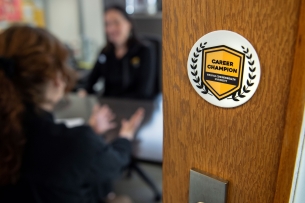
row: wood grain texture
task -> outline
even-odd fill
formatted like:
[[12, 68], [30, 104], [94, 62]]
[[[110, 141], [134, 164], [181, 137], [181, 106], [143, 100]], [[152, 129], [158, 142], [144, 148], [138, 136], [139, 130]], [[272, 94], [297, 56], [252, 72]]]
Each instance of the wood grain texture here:
[[[229, 188], [228, 203], [268, 203], [273, 202], [275, 191], [284, 133], [286, 110], [288, 104], [290, 79], [293, 67], [295, 42], [297, 34], [300, 1], [275, 0], [271, 1], [259, 0], [229, 0], [225, 1], [215, 0], [163, 0], [163, 66], [164, 112], [164, 158], [163, 173], [164, 203], [176, 203], [188, 202], [189, 170], [194, 167], [229, 181]], [[239, 33], [249, 40], [257, 51], [260, 58], [262, 72], [260, 85], [252, 99], [242, 106], [234, 109], [224, 109], [216, 107], [204, 101], [195, 91], [188, 80], [187, 71], [187, 60], [189, 52], [194, 43], [202, 36], [212, 31], [222, 29], [229, 30]]]
[[290, 91], [287, 109], [286, 121], [285, 126], [282, 150], [278, 175], [274, 203], [285, 203], [289, 201], [290, 194], [294, 170], [295, 163], [301, 128], [302, 126], [303, 112], [305, 101], [305, 62], [304, 64], [305, 54], [305, 1], [303, 0], [301, 5], [299, 22], [299, 28], [296, 42], [296, 47], [295, 52], [293, 69], [291, 78]]

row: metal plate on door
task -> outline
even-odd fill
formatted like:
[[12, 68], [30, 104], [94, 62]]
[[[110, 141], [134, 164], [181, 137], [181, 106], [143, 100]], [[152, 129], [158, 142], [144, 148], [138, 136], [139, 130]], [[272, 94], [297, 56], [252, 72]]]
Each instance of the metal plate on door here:
[[221, 179], [208, 174], [197, 170], [195, 169], [191, 169], [190, 172], [190, 176], [189, 197], [189, 203], [225, 203], [226, 201], [227, 193], [228, 181], [222, 180]]

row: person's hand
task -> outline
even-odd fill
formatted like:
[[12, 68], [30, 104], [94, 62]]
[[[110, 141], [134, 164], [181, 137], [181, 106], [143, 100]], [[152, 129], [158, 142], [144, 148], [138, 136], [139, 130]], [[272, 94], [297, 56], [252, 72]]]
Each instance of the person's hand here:
[[79, 89], [77, 93], [78, 96], [82, 98], [86, 97], [88, 93], [87, 92], [85, 89]]
[[121, 138], [125, 138], [129, 140], [131, 140], [134, 138], [135, 134], [135, 133], [139, 127], [142, 121], [143, 121], [144, 115], [145, 112], [143, 108], [139, 108], [131, 117], [129, 120], [123, 119], [121, 124], [122, 124], [119, 135]]
[[116, 127], [117, 125], [113, 121], [115, 117], [115, 116], [111, 110], [107, 105], [99, 106], [101, 105], [95, 105], [93, 109], [93, 112], [89, 120], [89, 124], [97, 134], [102, 134], [109, 130], [110, 130]]

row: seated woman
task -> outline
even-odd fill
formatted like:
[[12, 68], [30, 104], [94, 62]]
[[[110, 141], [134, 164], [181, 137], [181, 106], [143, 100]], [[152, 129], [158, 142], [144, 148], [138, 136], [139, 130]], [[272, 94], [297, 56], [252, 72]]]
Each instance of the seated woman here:
[[55, 104], [60, 101], [64, 94], [71, 86], [72, 78], [71, 71], [67, 64], [67, 51], [60, 42], [46, 31], [42, 29], [23, 26], [16, 26], [8, 29], [0, 35], [0, 161], [0, 203], [8, 203], [23, 202], [40, 203], [50, 202], [63, 203], [97, 203], [104, 199], [107, 193], [102, 187], [116, 177], [129, 162], [131, 151], [131, 141], [143, 118], [144, 111], [140, 109], [128, 120], [123, 120], [118, 138], [108, 145], [103, 140], [99, 135], [116, 126], [112, 123], [113, 115], [110, 109], [105, 106], [96, 106], [87, 126], [68, 128], [64, 125], [55, 123], [52, 113]]
[[128, 98], [137, 99], [152, 99], [155, 95], [155, 91], [156, 71], [152, 59], [152, 51], [150, 47], [142, 42], [137, 38], [134, 30], [134, 26], [130, 17], [122, 7], [114, 6], [105, 10], [105, 21], [107, 40], [107, 45], [101, 52], [95, 65], [88, 79], [86, 88], [79, 91], [80, 96], [95, 92], [93, 87], [100, 77], [105, 79], [105, 90], [103, 96], [110, 97]]

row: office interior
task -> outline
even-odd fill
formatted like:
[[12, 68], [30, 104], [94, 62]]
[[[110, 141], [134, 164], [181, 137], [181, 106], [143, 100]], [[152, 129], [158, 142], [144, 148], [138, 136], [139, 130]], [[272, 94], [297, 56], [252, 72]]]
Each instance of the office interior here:
[[[14, 24], [27, 24], [31, 26], [45, 28], [63, 42], [69, 49], [71, 56], [70, 64], [77, 74], [77, 82], [74, 88], [56, 107], [54, 115], [57, 123], [63, 123], [69, 127], [86, 125], [91, 115], [93, 106], [97, 103], [107, 104], [116, 114], [116, 122], [120, 123], [123, 118], [131, 116], [139, 107], [145, 108], [145, 117], [133, 143], [133, 152], [135, 156], [130, 166], [124, 170], [120, 176], [115, 179], [112, 193], [118, 196], [123, 195], [129, 196], [133, 203], [145, 203], [162, 202], [162, 192], [163, 134], [163, 113], [161, 73], [162, 63], [162, 0], [13, 0], [14, 4], [19, 10], [17, 15], [7, 19], [0, 7], [0, 33]], [[83, 98], [78, 95], [78, 90], [83, 87], [97, 60], [101, 50], [107, 43], [104, 20], [104, 12], [106, 8], [113, 5], [119, 5], [124, 8], [134, 21], [136, 30], [141, 39], [147, 40], [151, 37], [157, 41], [158, 46], [154, 60], [158, 61], [160, 69], [157, 74], [159, 78], [159, 94], [151, 100], [137, 101], [126, 99], [103, 98], [103, 91], [105, 82], [102, 78], [93, 88], [101, 94], [88, 96]], [[295, 198], [289, 201], [293, 203], [305, 202], [303, 193], [305, 180], [304, 130], [305, 122], [303, 118], [303, 123], [298, 150], [297, 163], [293, 179]], [[105, 133], [104, 138], [109, 143], [118, 132], [118, 128]], [[0, 5], [5, 1], [0, 1]]]
[[[74, 89], [60, 102], [56, 108], [55, 113], [56, 122], [60, 123], [64, 123], [68, 126], [72, 127], [85, 124], [88, 121], [93, 105], [98, 102], [101, 95], [91, 95], [82, 99], [77, 95], [77, 91], [86, 81], [98, 57], [101, 50], [106, 44], [106, 40], [104, 20], [104, 11], [108, 6], [118, 5], [124, 8], [131, 17], [134, 22], [139, 38], [151, 36], [158, 40], [158, 48], [159, 62], [161, 66], [162, 26], [162, 0], [141, 1], [133, 0], [82, 0], [21, 0], [11, 2], [14, 6], [18, 7], [20, 16], [15, 16], [15, 19], [6, 19], [3, 13], [0, 12], [0, 32], [16, 24], [26, 24], [31, 26], [44, 28], [54, 35], [67, 46], [71, 54], [70, 64], [77, 74], [77, 83]], [[102, 104], [108, 104], [117, 116], [117, 123], [124, 117], [130, 116], [139, 107], [145, 107], [145, 117], [142, 125], [134, 142], [136, 153], [143, 154], [138, 157], [134, 158], [134, 163], [121, 174], [121, 176], [116, 178], [113, 191], [117, 195], [125, 195], [130, 197], [134, 203], [140, 203], [161, 202], [162, 194], [162, 142], [163, 130], [162, 126], [163, 122], [162, 109], [162, 93], [160, 92], [155, 98], [149, 101], [142, 101], [136, 102], [127, 100], [120, 101], [109, 99], [102, 100]], [[97, 91], [103, 92], [103, 79], [101, 79], [95, 87]], [[106, 141], [109, 138], [110, 143], [112, 134], [118, 133], [114, 129], [104, 137]], [[161, 67], [158, 72], [161, 82]], [[114, 111], [124, 112], [122, 116]], [[5, 2], [0, 1], [0, 4]]]

